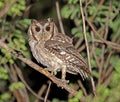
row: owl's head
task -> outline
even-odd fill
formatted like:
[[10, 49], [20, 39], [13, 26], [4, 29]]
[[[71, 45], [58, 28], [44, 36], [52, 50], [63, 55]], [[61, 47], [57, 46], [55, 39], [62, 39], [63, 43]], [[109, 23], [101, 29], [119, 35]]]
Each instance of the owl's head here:
[[47, 40], [52, 38], [52, 36], [54, 36], [58, 31], [58, 30], [54, 22], [53, 23], [53, 19], [49, 18], [48, 19], [40, 20], [42, 21], [32, 20], [32, 21], [30, 26], [28, 30], [28, 33], [30, 37], [31, 38], [37, 41], [43, 40]]

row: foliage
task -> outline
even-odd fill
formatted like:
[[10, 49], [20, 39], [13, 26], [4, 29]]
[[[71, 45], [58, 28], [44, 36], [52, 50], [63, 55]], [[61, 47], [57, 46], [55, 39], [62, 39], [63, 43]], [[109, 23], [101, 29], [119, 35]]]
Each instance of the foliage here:
[[[25, 4], [26, 4], [25, 0], [20, 0], [22, 1], [18, 1], [12, 5], [13, 6], [9, 9], [7, 14], [10, 16], [16, 15], [21, 16], [22, 15], [22, 11], [25, 10], [25, 6], [26, 8]], [[0, 8], [2, 8], [6, 6], [8, 4], [13, 2], [15, 0], [8, 0], [4, 1], [0, 1]]]
[[79, 91], [78, 91], [77, 95], [73, 98], [68, 100], [68, 102], [78, 102], [82, 96], [83, 94], [81, 90]]
[[4, 68], [1, 67], [0, 70], [0, 79], [6, 80], [9, 79], [8, 72], [8, 70]]
[[5, 102], [9, 101], [9, 100], [11, 97], [12, 96], [8, 93], [2, 93], [4, 94], [0, 95], [0, 102]]
[[9, 90], [12, 91], [16, 90], [14, 89], [25, 88], [24, 84], [21, 82], [16, 82], [12, 83], [9, 87]]
[[[85, 102], [120, 102], [120, 82], [119, 84], [120, 76], [120, 57], [119, 50], [114, 48], [109, 45], [117, 46], [120, 42], [120, 13], [119, 1], [117, 0], [112, 1], [108, 0], [82, 0], [83, 10], [85, 17], [86, 30], [87, 38], [89, 44], [90, 56], [90, 60], [92, 68], [92, 74], [95, 82], [96, 88], [96, 96], [91, 95], [85, 95], [85, 92], [80, 88], [78, 92], [73, 98], [66, 94], [66, 100], [55, 97], [53, 96], [56, 94], [50, 95], [52, 102], [80, 102], [78, 101]], [[0, 15], [0, 40], [2, 39], [5, 43], [19, 53], [30, 59], [31, 57], [32, 59], [29, 49], [28, 45], [28, 41], [27, 30], [31, 20], [30, 17], [39, 18], [49, 16], [45, 13], [53, 14], [57, 15], [55, 11], [49, 10], [51, 3], [45, 3], [44, 7], [43, 3], [47, 1], [32, 0], [0, 0], [0, 13], [2, 13], [6, 13], [2, 16]], [[16, 68], [16, 66], [20, 68], [25, 75], [26, 79], [31, 86], [33, 85], [34, 89], [38, 92], [38, 90], [34, 84], [36, 84], [34, 81], [42, 77], [38, 78], [38, 77], [31, 82], [32, 77], [31, 79], [27, 79], [31, 77], [31, 72], [34, 73], [33, 69], [30, 73], [28, 66], [27, 66], [8, 51], [0, 47], [0, 102], [6, 102], [11, 101], [9, 102], [17, 101], [15, 90], [22, 92], [24, 96], [28, 94], [31, 102], [38, 99], [29, 93], [30, 92], [25, 93], [26, 85], [21, 82], [18, 74]], [[85, 43], [84, 39], [82, 18], [80, 9], [79, 0], [61, 0], [60, 3], [61, 13], [63, 20], [70, 21], [71, 25], [70, 28], [68, 23], [64, 25], [68, 32], [71, 32], [74, 37], [72, 38], [80, 38], [81, 42], [78, 47], [78, 51], [82, 48], [82, 54], [87, 58]], [[35, 2], [35, 13], [40, 15], [37, 17], [31, 14], [32, 6], [34, 6]], [[43, 86], [46, 84], [41, 82], [45, 79], [41, 79], [39, 83], [37, 81], [37, 85]], [[76, 87], [76, 83], [70, 81], [71, 87]], [[101, 38], [110, 42], [105, 45], [101, 39]], [[62, 93], [59, 93], [59, 96], [62, 96]], [[36, 8], [44, 9], [43, 11]], [[6, 12], [4, 11], [5, 9], [9, 11]], [[89, 23], [89, 21], [92, 25], [92, 28]], [[51, 2], [55, 4], [55, 1]], [[74, 41], [77, 43], [77, 40]], [[31, 10], [29, 9], [31, 6]], [[76, 80], [72, 79], [76, 82]], [[25, 72], [23, 71], [28, 70]], [[56, 8], [51, 8], [54, 9]], [[55, 15], [50, 15], [53, 16]]]
[[[0, 37], [1, 39], [5, 39], [5, 41], [7, 44], [8, 45], [15, 50], [22, 53], [25, 56], [29, 58], [30, 58], [30, 55], [26, 46], [27, 39], [26, 28], [27, 30], [29, 23], [30, 25], [30, 19], [18, 19], [23, 13], [23, 9], [24, 11], [26, 7], [26, 3], [25, 0], [19, 0], [21, 1], [17, 1], [14, 3], [12, 5], [8, 10], [8, 11], [4, 18], [0, 18]], [[11, 75], [13, 71], [10, 67], [9, 65], [12, 65], [16, 63], [17, 59], [8, 51], [2, 48], [0, 48], [0, 102], [7, 102], [11, 100], [12, 100], [12, 94], [14, 93], [14, 89], [18, 89], [25, 88], [24, 84], [21, 82], [17, 82], [11, 83], [11, 80], [13, 80], [13, 76], [12, 78]], [[0, 8], [2, 8], [6, 7], [6, 4], [9, 7], [8, 5], [14, 1], [15, 0], [5, 0], [7, 1], [2, 0], [1, 2], [0, 0]], [[7, 84], [10, 83], [12, 84]]]
[[[119, 6], [118, 1], [105, 1], [104, 4], [100, 4], [100, 2], [95, 2], [97, 1], [93, 0], [88, 3], [87, 1], [83, 0], [82, 1], [84, 10], [86, 19], [93, 23], [96, 28], [96, 30], [98, 30], [102, 29], [99, 33], [101, 36], [102, 38], [106, 32], [105, 31], [107, 28], [108, 32], [108, 37], [104, 39], [108, 39], [117, 43], [119, 42], [120, 34], [119, 30], [120, 22], [119, 18], [120, 18], [119, 10]], [[120, 93], [120, 82], [119, 84], [120, 77], [120, 73], [119, 75], [120, 69], [120, 61], [119, 54], [113, 54], [109, 59], [108, 65], [107, 66], [106, 65], [106, 61], [104, 61], [102, 69], [102, 74], [105, 70], [106, 66], [108, 70], [110, 70], [110, 65], [111, 66], [113, 67], [111, 69], [115, 70], [113, 73], [109, 72], [110, 73], [106, 78], [110, 79], [108, 78], [113, 77], [111, 78], [111, 82], [109, 82], [106, 86], [106, 82], [103, 81], [97, 88], [97, 96], [93, 98], [94, 97], [90, 96], [86, 97], [86, 102], [116, 102], [120, 101], [119, 95]], [[71, 29], [71, 33], [75, 36], [78, 37], [83, 38], [83, 32], [81, 14], [80, 10], [79, 1], [77, 0], [68, 0], [66, 4], [67, 5], [64, 5], [61, 11], [62, 17], [66, 19], [71, 19], [74, 23], [75, 25], [76, 26]], [[101, 62], [101, 56], [103, 49], [102, 49], [100, 44], [96, 45], [91, 45], [95, 47], [95, 49], [94, 47], [95, 54], [91, 53], [92, 54], [91, 59], [91, 66], [97, 70], [93, 70], [93, 75], [96, 79], [100, 78], [99, 74], [98, 65], [96, 62], [96, 60], [94, 54]], [[88, 26], [86, 21], [86, 30], [87, 36], [89, 43], [92, 41], [93, 41], [93, 39], [90, 34], [91, 34], [90, 30], [91, 30], [90, 26]], [[107, 59], [112, 50], [108, 48], [106, 48], [104, 53], [105, 59], [103, 59], [103, 60]], [[94, 35], [95, 39], [98, 39], [98, 37], [95, 33]], [[106, 29], [106, 24], [108, 21], [108, 26]], [[98, 81], [96, 83], [100, 81], [98, 79]], [[103, 80], [108, 80], [106, 79], [105, 79]], [[88, 36], [89, 34], [89, 38]], [[73, 97], [72, 99], [74, 99]], [[77, 100], [76, 102], [78, 102]], [[106, 72], [107, 74], [107, 71]], [[111, 75], [112, 73], [112, 76]], [[102, 76], [101, 77], [102, 79]]]

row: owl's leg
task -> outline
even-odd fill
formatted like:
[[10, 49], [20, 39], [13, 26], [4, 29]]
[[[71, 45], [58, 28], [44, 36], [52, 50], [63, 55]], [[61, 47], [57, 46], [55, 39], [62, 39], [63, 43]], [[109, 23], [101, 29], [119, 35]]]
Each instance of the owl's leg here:
[[70, 81], [65, 79], [66, 77], [66, 73], [67, 69], [66, 65], [63, 65], [62, 68], [62, 74], [61, 78], [63, 82], [68, 83]]
[[52, 70], [54, 76], [55, 74], [56, 76], [58, 68], [53, 68], [53, 72]]

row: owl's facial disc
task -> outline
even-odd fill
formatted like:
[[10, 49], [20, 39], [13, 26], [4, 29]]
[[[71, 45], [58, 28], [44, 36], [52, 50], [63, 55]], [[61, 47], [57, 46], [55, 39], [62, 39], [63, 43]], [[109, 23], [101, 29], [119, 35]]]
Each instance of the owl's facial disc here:
[[51, 38], [53, 36], [58, 32], [57, 28], [54, 22], [52, 21], [54, 20], [49, 18], [44, 20], [39, 21], [35, 20], [32, 20], [31, 25], [29, 28], [29, 34], [30, 34], [33, 39], [34, 37], [34, 40], [39, 41], [45, 39], [46, 39], [46, 40]]
[[35, 34], [41, 31], [41, 26], [37, 20], [32, 20], [31, 31], [34, 35]]
[[29, 29], [29, 33], [34, 40], [39, 41], [40, 39], [40, 35], [42, 32], [42, 27], [38, 21], [36, 20], [32, 20], [31, 25]]

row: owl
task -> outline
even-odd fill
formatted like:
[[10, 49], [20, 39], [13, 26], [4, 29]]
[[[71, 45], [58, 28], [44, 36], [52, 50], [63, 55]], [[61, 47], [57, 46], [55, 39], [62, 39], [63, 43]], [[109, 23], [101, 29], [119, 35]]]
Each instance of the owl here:
[[31, 24], [28, 30], [29, 39], [29, 43], [31, 50], [32, 53], [35, 59], [40, 63], [47, 67], [46, 70], [50, 71], [52, 74], [56, 75], [57, 73], [57, 72], [61, 71], [61, 78], [64, 82], [66, 77], [66, 72], [73, 74], [80, 74], [83, 80], [89, 76], [91, 75], [91, 74], [86, 63], [83, 58], [75, 48], [73, 44], [72, 43], [72, 39], [70, 38], [66, 35], [58, 32], [57, 26], [55, 24], [53, 20], [54, 19], [49, 18], [44, 20], [39, 21], [35, 20], [32, 20]]

